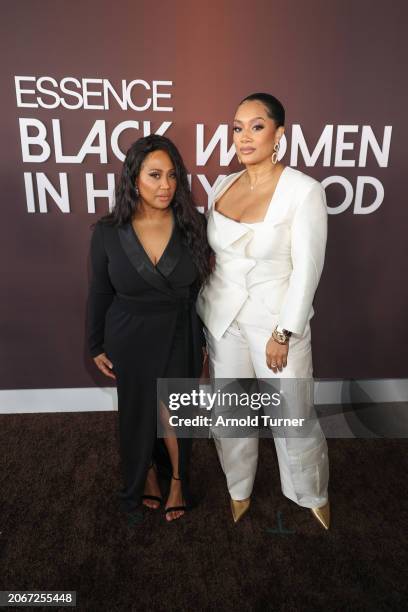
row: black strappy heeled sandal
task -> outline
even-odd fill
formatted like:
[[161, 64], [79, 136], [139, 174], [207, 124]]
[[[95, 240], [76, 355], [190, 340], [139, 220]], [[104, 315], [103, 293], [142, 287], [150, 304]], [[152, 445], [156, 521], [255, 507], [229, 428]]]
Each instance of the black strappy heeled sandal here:
[[[150, 500], [159, 502], [159, 506], [155, 507], [147, 506], [144, 503], [145, 507], [146, 507], [153, 510], [158, 510], [161, 505], [163, 501], [162, 497], [156, 496], [155, 495], [143, 494], [142, 497], [142, 501], [145, 500]], [[149, 467], [149, 470], [155, 467], [153, 461]], [[157, 470], [156, 472], [156, 478], [157, 476]]]
[[[185, 503], [184, 505], [174, 506], [165, 509], [165, 515], [167, 515], [167, 513], [177, 511], [181, 511], [186, 512], [189, 508]], [[181, 478], [177, 478], [173, 475], [172, 474], [171, 478], [177, 481], [181, 481]], [[168, 522], [171, 522], [178, 519], [171, 519], [173, 520]], [[182, 514], [181, 516], [176, 518], [181, 518]]]

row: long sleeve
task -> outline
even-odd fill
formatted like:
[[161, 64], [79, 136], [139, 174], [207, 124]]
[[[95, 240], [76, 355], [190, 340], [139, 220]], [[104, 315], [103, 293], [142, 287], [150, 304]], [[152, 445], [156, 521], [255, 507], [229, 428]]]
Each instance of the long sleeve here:
[[307, 192], [295, 211], [291, 229], [291, 255], [293, 271], [292, 271], [287, 292], [281, 309], [278, 323], [280, 327], [299, 335], [303, 333], [311, 312], [313, 299], [319, 282], [323, 267], [327, 237], [327, 211], [325, 193], [323, 188], [317, 181]]
[[111, 304], [114, 296], [114, 290], [110, 281], [108, 271], [108, 258], [105, 250], [103, 238], [103, 229], [101, 224], [97, 224], [92, 235], [91, 246], [91, 256], [92, 274], [89, 292], [88, 309], [88, 343], [91, 356], [94, 357], [104, 352], [104, 332], [106, 312]]

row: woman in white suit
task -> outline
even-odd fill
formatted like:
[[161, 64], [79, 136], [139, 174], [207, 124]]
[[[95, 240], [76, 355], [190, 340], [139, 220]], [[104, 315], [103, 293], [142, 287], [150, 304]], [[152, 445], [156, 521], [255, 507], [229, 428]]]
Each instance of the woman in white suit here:
[[[324, 189], [316, 180], [278, 161], [279, 142], [284, 132], [285, 113], [282, 104], [270, 94], [257, 93], [247, 97], [238, 105], [233, 124], [234, 142], [239, 160], [246, 168], [224, 178], [219, 184], [208, 214], [208, 240], [216, 256], [215, 268], [197, 303], [197, 310], [205, 325], [212, 378], [312, 379], [312, 365], [310, 320], [313, 315], [312, 303], [323, 267], [327, 233], [327, 213]], [[314, 516], [324, 528], [328, 529], [330, 518], [327, 488], [329, 475], [327, 444], [319, 423], [316, 419], [307, 436], [274, 437], [283, 494], [298, 504], [311, 509]], [[228, 438], [213, 434], [231, 498], [231, 507], [234, 520], [238, 521], [249, 508], [258, 457], [258, 438]], [[311, 402], [304, 397], [304, 416], [311, 416]]]

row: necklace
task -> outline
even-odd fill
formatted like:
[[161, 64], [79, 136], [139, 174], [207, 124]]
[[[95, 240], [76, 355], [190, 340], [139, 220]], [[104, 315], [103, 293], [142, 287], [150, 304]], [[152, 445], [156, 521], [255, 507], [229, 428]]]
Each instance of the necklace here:
[[[275, 172], [275, 169], [273, 169], [272, 172], [268, 172], [263, 179], [263, 180], [260, 181], [259, 182], [258, 177], [253, 185], [249, 184], [251, 192], [252, 191], [253, 191], [255, 187], [256, 187], [266, 181], [264, 180], [274, 176]], [[248, 176], [248, 181], [249, 179], [249, 174]]]

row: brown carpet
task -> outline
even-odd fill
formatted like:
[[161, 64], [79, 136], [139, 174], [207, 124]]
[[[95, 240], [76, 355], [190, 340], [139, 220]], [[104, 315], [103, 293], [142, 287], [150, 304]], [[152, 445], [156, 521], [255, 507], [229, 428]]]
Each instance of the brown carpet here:
[[[77, 590], [78, 609], [96, 611], [191, 611], [200, 610], [301, 612], [306, 611], [399, 611], [407, 608], [407, 560], [406, 553], [407, 513], [403, 514], [403, 502], [406, 498], [407, 448], [406, 440], [328, 440], [331, 463], [330, 493], [332, 508], [332, 528], [326, 533], [306, 511], [282, 496], [272, 440], [261, 440], [261, 458], [251, 511], [238, 525], [233, 524], [228, 505], [227, 492], [211, 440], [197, 440], [193, 446], [192, 485], [196, 493], [205, 495], [198, 507], [175, 523], [165, 523], [163, 511], [146, 511], [143, 523], [130, 525], [118, 511], [115, 495], [120, 479], [117, 452], [116, 413], [64, 413], [66, 414], [0, 415], [1, 470], [0, 475], [0, 590]], [[279, 533], [278, 521], [290, 533]]]

